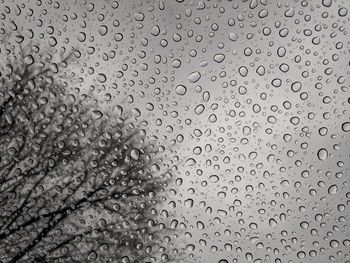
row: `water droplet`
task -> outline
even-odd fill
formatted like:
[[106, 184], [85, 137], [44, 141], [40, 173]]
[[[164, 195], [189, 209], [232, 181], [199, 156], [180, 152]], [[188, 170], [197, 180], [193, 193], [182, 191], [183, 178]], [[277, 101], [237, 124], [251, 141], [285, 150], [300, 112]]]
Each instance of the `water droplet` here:
[[317, 155], [319, 160], [324, 161], [328, 158], [328, 151], [324, 148], [322, 148], [318, 150]]
[[293, 17], [295, 15], [295, 11], [294, 8], [289, 8], [289, 9], [285, 11], [285, 16], [288, 17]]
[[183, 85], [178, 85], [175, 90], [175, 91], [177, 95], [181, 95], [181, 96], [186, 94], [187, 90], [187, 88]]
[[342, 130], [345, 132], [349, 132], [350, 130], [350, 122], [344, 122], [342, 125]]
[[100, 111], [96, 110], [92, 112], [92, 115], [95, 120], [101, 119], [103, 117], [103, 113]]
[[248, 73], [248, 71], [247, 67], [243, 66], [242, 66], [239, 68], [239, 72], [242, 77], [246, 77]]
[[184, 203], [186, 208], [192, 208], [194, 203], [194, 200], [190, 198], [190, 199], [185, 200], [185, 202]]
[[229, 39], [232, 41], [237, 41], [238, 39], [238, 35], [235, 33], [229, 33]]
[[194, 166], [196, 163], [195, 159], [191, 158], [190, 158], [186, 160], [186, 165], [189, 166]]
[[151, 29], [151, 34], [154, 36], [158, 36], [160, 32], [160, 29], [158, 25], [154, 25]]
[[291, 88], [293, 92], [299, 92], [301, 90], [302, 86], [302, 85], [299, 81], [295, 81], [297, 82], [292, 83]]
[[204, 223], [201, 221], [197, 221], [196, 225], [199, 230], [203, 230], [205, 227]]
[[135, 148], [131, 150], [130, 155], [134, 160], [138, 160], [140, 156], [140, 151], [137, 149]]
[[348, 10], [344, 7], [340, 8], [338, 11], [338, 15], [341, 17], [343, 17], [347, 15], [348, 14]]
[[95, 261], [97, 258], [97, 253], [95, 251], [91, 251], [88, 255], [88, 261], [91, 262]]
[[216, 54], [213, 59], [214, 59], [215, 62], [220, 63], [223, 61], [224, 61], [225, 57], [225, 55], [220, 53], [221, 54]]
[[99, 73], [97, 76], [97, 81], [101, 83], [105, 83], [107, 79], [106, 75], [102, 73]]
[[118, 42], [124, 39], [122, 38], [124, 37], [123, 34], [119, 33], [117, 33], [114, 35], [114, 39]]
[[328, 7], [330, 7], [332, 4], [332, 0], [322, 0], [322, 2], [323, 6]]
[[194, 110], [197, 115], [198, 115], [202, 114], [205, 109], [205, 106], [203, 104], [199, 104], [195, 109], [196, 110]]
[[334, 184], [332, 185], [328, 188], [328, 192], [331, 196], [332, 195], [336, 194], [338, 190], [338, 186]]
[[258, 16], [261, 18], [264, 18], [268, 16], [268, 10], [267, 9], [263, 9], [259, 12]]
[[98, 30], [98, 32], [99, 32], [101, 36], [105, 36], [106, 35], [108, 31], [108, 27], [104, 25], [101, 25]]
[[135, 20], [140, 22], [144, 20], [145, 15], [143, 13], [139, 12], [137, 13], [135, 13], [134, 16]]
[[188, 77], [188, 79], [191, 83], [195, 83], [201, 78], [201, 74], [197, 71], [192, 72]]

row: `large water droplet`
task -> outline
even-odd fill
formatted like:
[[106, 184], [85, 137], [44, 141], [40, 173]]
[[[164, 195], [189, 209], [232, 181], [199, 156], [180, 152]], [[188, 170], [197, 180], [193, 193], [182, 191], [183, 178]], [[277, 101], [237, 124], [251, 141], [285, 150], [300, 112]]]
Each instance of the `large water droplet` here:
[[201, 74], [197, 71], [192, 72], [188, 77], [188, 79], [191, 83], [195, 83], [201, 78]]
[[225, 55], [220, 53], [221, 54], [216, 54], [213, 59], [214, 59], [215, 62], [220, 63], [223, 61], [224, 61], [225, 57]]
[[322, 161], [325, 161], [328, 157], [328, 152], [325, 148], [321, 148], [317, 153], [318, 159]]
[[331, 196], [332, 195], [336, 194], [338, 190], [338, 186], [334, 184], [332, 185], [328, 188], [328, 192]]
[[187, 90], [187, 88], [183, 85], [178, 85], [175, 90], [175, 91], [177, 95], [181, 95], [181, 96], [186, 94]]

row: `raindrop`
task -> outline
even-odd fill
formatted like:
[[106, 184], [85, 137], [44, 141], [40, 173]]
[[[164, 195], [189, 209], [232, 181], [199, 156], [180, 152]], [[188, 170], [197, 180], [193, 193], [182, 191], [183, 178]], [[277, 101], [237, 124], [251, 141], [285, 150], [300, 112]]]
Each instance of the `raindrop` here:
[[191, 158], [189, 158], [188, 160], [187, 158], [186, 165], [189, 166], [194, 166], [196, 163], [195, 159]]
[[191, 83], [195, 83], [201, 78], [201, 74], [197, 71], [192, 72], [188, 77], [188, 79]]
[[199, 104], [195, 109], [196, 110], [194, 110], [197, 115], [198, 115], [202, 114], [205, 109], [205, 106], [203, 104]]
[[260, 76], [263, 76], [265, 73], [265, 68], [263, 66], [259, 66], [256, 71]]
[[96, 110], [95, 109], [92, 113], [93, 118], [96, 120], [101, 119], [103, 117], [103, 113], [100, 111]]
[[187, 90], [187, 88], [183, 85], [178, 85], [175, 90], [175, 91], [177, 95], [181, 95], [181, 96], [186, 94]]
[[332, 185], [328, 188], [328, 192], [331, 196], [332, 195], [336, 194], [338, 190], [338, 186], [334, 184]]
[[190, 199], [185, 200], [185, 202], [184, 203], [186, 208], [192, 208], [194, 204], [194, 200], [190, 198]]
[[238, 35], [235, 33], [230, 33], [229, 35], [229, 39], [232, 41], [237, 41], [238, 39]]
[[263, 9], [259, 12], [258, 16], [261, 18], [264, 18], [268, 16], [268, 10], [264, 9]]
[[338, 11], [338, 15], [341, 17], [343, 17], [347, 15], [348, 14], [348, 10], [344, 7], [340, 8]]
[[330, 7], [332, 4], [332, 0], [322, 0], [322, 2], [323, 6], [328, 7]]
[[344, 122], [342, 125], [342, 130], [345, 132], [349, 132], [350, 130], [350, 122]]
[[139, 12], [137, 13], [135, 13], [134, 16], [135, 20], [140, 22], [144, 20], [145, 15], [143, 13]]
[[105, 36], [106, 35], [108, 31], [108, 27], [104, 25], [101, 25], [99, 28], [98, 32], [99, 32], [101, 36]]
[[119, 41], [123, 40], [123, 34], [119, 33], [117, 33], [114, 35], [114, 39], [119, 42]]
[[302, 86], [300, 82], [298, 81], [296, 82], [294, 82], [291, 86], [292, 91], [295, 92], [299, 92], [301, 90]]
[[97, 258], [97, 253], [95, 251], [91, 251], [88, 255], [88, 261], [91, 262], [95, 261]]
[[247, 67], [243, 66], [241, 66], [238, 71], [239, 71], [239, 72], [242, 77], [246, 77], [248, 73], [248, 71]]
[[220, 63], [223, 61], [224, 61], [225, 57], [225, 55], [220, 53], [221, 54], [216, 54], [213, 59], [214, 59], [215, 62]]
[[211, 114], [208, 119], [209, 119], [209, 122], [214, 123], [217, 121], [217, 116], [215, 114]]
[[28, 55], [24, 57], [24, 61], [26, 65], [32, 65], [34, 63], [34, 59], [32, 55]]
[[295, 12], [294, 8], [289, 8], [289, 9], [285, 11], [285, 16], [288, 17], [293, 17], [295, 13]]
[[140, 156], [140, 151], [137, 149], [135, 148], [131, 150], [130, 155], [134, 160], [138, 160]]
[[158, 36], [160, 32], [160, 29], [158, 25], [154, 25], [151, 29], [151, 34], [154, 36]]
[[324, 148], [322, 148], [318, 150], [317, 155], [319, 160], [324, 161], [328, 158], [328, 151]]
[[97, 76], [97, 81], [101, 83], [105, 83], [107, 79], [106, 75], [102, 73], [99, 73]]
[[277, 53], [279, 57], [284, 57], [286, 53], [286, 49], [285, 48], [281, 46], [281, 48], [280, 46], [277, 50]]

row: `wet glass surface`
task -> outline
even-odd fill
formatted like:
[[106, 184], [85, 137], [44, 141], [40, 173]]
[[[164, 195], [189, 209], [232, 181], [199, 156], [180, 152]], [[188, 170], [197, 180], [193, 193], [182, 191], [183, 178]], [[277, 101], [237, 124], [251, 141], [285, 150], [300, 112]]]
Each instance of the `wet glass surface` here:
[[349, 60], [350, 1], [345, 0], [225, 0], [205, 1], [173, 0], [72, 0], [0, 0], [0, 262], [182, 262], [217, 263], [350, 262], [350, 241], [349, 216], [350, 121]]

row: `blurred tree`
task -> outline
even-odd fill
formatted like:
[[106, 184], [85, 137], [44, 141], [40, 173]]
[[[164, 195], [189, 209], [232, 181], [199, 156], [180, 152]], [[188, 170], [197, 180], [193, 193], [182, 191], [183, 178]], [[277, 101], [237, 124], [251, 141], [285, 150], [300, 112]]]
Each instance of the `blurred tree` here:
[[10, 58], [12, 51], [8, 49], [2, 49], [9, 55], [0, 73], [0, 262], [153, 262], [156, 254], [164, 261], [169, 260], [163, 243], [170, 240], [169, 236], [160, 241], [160, 232], [166, 229], [165, 225], [157, 220], [160, 218], [158, 206], [162, 201], [162, 194], [171, 177], [170, 167], [162, 163], [163, 148], [146, 137], [145, 131], [141, 129], [121, 112], [102, 112], [86, 100], [87, 96], [69, 94], [69, 80], [68, 67], [71, 56], [67, 56], [55, 63], [53, 57], [47, 52], [42, 52], [38, 46], [31, 45], [30, 50], [22, 50], [21, 55]]

